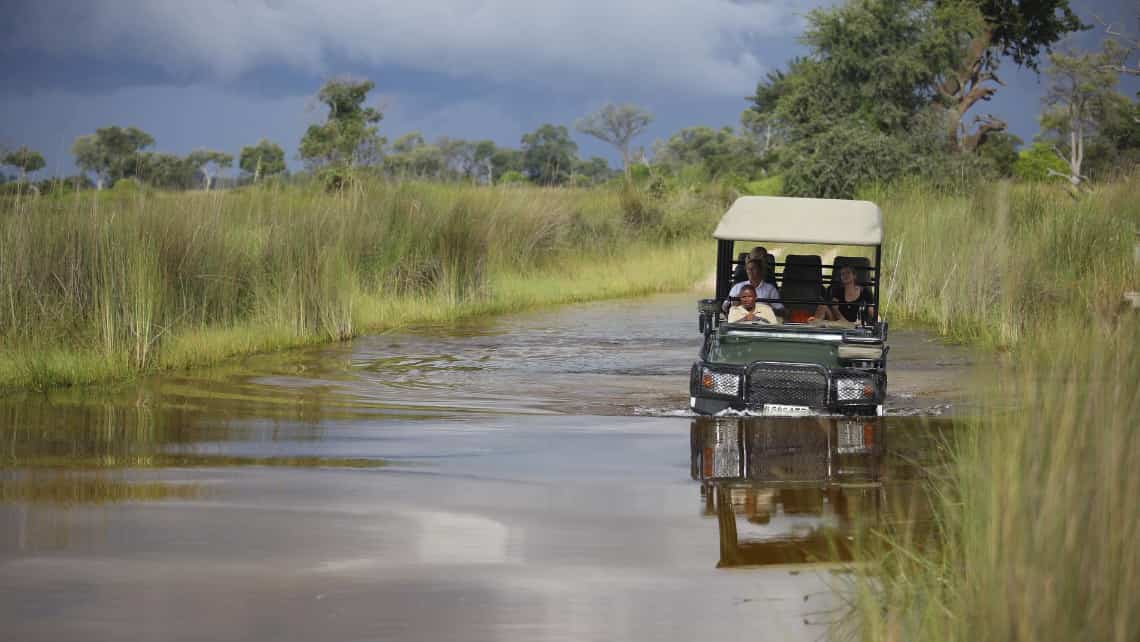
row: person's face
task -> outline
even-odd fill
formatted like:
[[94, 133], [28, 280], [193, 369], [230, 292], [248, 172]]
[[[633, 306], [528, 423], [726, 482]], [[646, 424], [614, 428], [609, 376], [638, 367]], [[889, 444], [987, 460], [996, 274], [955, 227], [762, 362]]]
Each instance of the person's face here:
[[753, 263], [746, 265], [746, 270], [749, 280], [755, 283], [759, 283], [763, 274], [762, 268], [758, 264]]
[[757, 296], [754, 290], [746, 289], [740, 292], [740, 296], [741, 304], [748, 309], [752, 309], [755, 304]]
[[845, 267], [840, 270], [839, 274], [840, 280], [843, 285], [851, 285], [854, 281], [854, 274], [852, 269], [848, 267]]

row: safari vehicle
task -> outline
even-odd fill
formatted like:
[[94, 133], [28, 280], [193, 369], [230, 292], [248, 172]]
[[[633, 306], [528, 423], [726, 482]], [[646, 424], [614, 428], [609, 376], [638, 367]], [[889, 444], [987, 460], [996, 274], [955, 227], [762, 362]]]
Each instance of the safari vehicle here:
[[[877, 205], [864, 201], [753, 196], [738, 198], [722, 218], [713, 234], [717, 240], [716, 297], [699, 301], [699, 328], [704, 337], [698, 361], [691, 367], [690, 406], [697, 414], [717, 414], [733, 411], [765, 415], [841, 414], [846, 415], [882, 415], [887, 381], [887, 323], [878, 317], [882, 234], [881, 213]], [[790, 244], [826, 247], [825, 256], [842, 251], [853, 256], [838, 256], [825, 265], [820, 254], [781, 253], [782, 261], [768, 256], [768, 280], [778, 288], [779, 298], [757, 298], [757, 305], [783, 306], [785, 314], [774, 323], [756, 321], [728, 323], [726, 309], [732, 285], [741, 280], [739, 269], [748, 257], [747, 250], [756, 244], [785, 248]], [[842, 267], [850, 265], [857, 283], [870, 292], [870, 303], [860, 302], [857, 322], [816, 320], [818, 306], [831, 303], [828, 286], [836, 282]]]

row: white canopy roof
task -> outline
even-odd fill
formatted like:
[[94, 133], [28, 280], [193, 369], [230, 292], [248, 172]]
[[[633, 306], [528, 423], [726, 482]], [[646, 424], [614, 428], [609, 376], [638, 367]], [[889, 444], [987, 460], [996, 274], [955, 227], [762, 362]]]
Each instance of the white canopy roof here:
[[721, 240], [730, 240], [872, 246], [882, 244], [881, 212], [875, 204], [867, 201], [757, 196], [746, 196], [737, 199], [722, 218], [714, 232], [714, 237]]

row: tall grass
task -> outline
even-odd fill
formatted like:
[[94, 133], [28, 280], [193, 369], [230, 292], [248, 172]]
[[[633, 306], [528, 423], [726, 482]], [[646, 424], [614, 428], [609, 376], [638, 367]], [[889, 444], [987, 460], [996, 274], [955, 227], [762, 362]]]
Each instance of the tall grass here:
[[938, 199], [907, 189], [886, 198], [889, 209], [908, 209], [915, 226], [903, 221], [890, 256], [899, 256], [891, 304], [896, 313], [931, 322], [952, 336], [1013, 349], [1000, 366], [983, 372], [982, 412], [961, 431], [949, 455], [950, 476], [934, 481], [936, 526], [933, 539], [920, 541], [912, 531], [884, 533], [891, 552], [868, 567], [854, 591], [858, 629], [862, 639], [996, 641], [1101, 640], [1121, 642], [1140, 639], [1140, 472], [1135, 459], [1140, 453], [1140, 315], [1122, 306], [1122, 291], [1140, 286], [1132, 259], [1133, 230], [1140, 219], [1140, 181], [1106, 185], [1080, 201], [1042, 187], [998, 187], [967, 198]]
[[[709, 233], [723, 204], [685, 192], [652, 200], [660, 219], [651, 227], [628, 222], [618, 191], [483, 187], [377, 181], [332, 194], [292, 187], [258, 188], [227, 192], [171, 194], [132, 189], [0, 202], [0, 387], [42, 387], [119, 378], [141, 371], [211, 362], [233, 354], [315, 342], [347, 339], [359, 333], [441, 317], [445, 318], [597, 296], [618, 296], [689, 285], [710, 258], [686, 250]], [[550, 290], [537, 297], [518, 284], [539, 276]]]
[[1118, 318], [1123, 291], [1136, 287], [1138, 274], [1132, 260], [1133, 231], [1140, 228], [1140, 179], [1109, 184], [1076, 202], [1062, 189], [1047, 185], [996, 183], [965, 194], [940, 191], [920, 183], [870, 191], [862, 196], [878, 202], [884, 210], [886, 284], [881, 296], [889, 318], [914, 320], [932, 326], [948, 337], [992, 347], [1015, 347], [1032, 328], [1061, 316], [1108, 328]]
[[1134, 459], [1140, 451], [1140, 355], [1137, 323], [1109, 333], [1086, 334], [1085, 326], [1058, 327], [1033, 336], [1024, 357], [992, 379], [987, 410], [962, 435], [953, 452], [951, 479], [937, 485], [938, 538], [924, 546], [902, 533], [889, 534], [894, 548], [865, 578], [856, 594], [863, 639], [1028, 642], [1080, 640], [1128, 641], [1140, 639], [1140, 468]]

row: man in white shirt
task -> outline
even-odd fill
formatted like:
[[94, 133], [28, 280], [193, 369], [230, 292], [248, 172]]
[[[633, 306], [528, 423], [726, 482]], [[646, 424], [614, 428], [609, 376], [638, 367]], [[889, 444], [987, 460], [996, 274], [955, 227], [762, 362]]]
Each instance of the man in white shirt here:
[[[739, 298], [740, 291], [744, 285], [750, 284], [755, 288], [757, 300], [768, 304], [778, 316], [784, 316], [784, 305], [778, 302], [780, 296], [776, 287], [764, 279], [768, 264], [761, 258], [752, 258], [747, 261], [746, 270], [749, 279], [735, 284], [729, 292], [729, 298]], [[728, 300], [723, 304], [726, 311], [730, 304]], [[771, 299], [774, 301], [764, 301], [764, 299]]]

